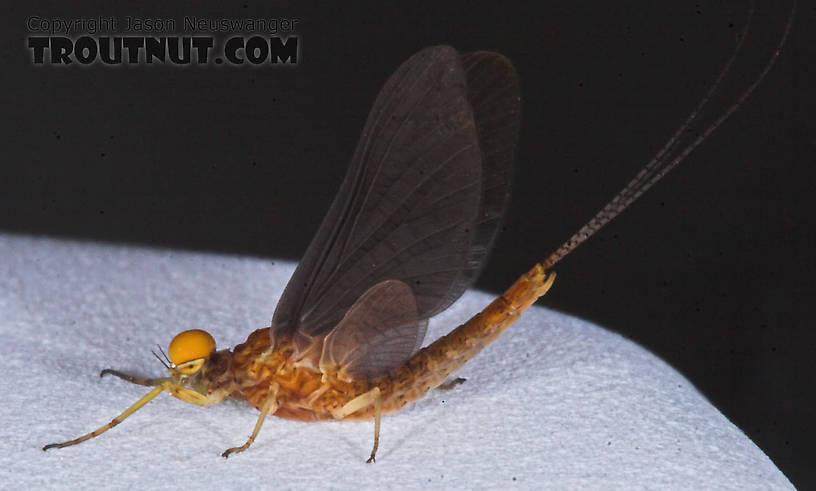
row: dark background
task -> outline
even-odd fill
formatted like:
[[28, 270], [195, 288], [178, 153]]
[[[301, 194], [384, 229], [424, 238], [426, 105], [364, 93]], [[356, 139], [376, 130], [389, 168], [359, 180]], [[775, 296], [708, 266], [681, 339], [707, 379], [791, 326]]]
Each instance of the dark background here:
[[[236, 0], [213, 7], [179, 8], [160, 4], [116, 7], [92, 2], [29, 3], [5, 8], [3, 23], [0, 158], [0, 231], [299, 259], [340, 183], [373, 98], [386, 78], [408, 56], [426, 45], [450, 44], [461, 50], [492, 49], [503, 53], [516, 63], [522, 85], [524, 112], [513, 199], [505, 226], [477, 288], [498, 292], [564, 241], [633, 176], [688, 114], [733, 49], [747, 10], [747, 2], [573, 2], [411, 4], [400, 11], [379, 3], [323, 5]], [[558, 265], [559, 280], [541, 304], [592, 320], [649, 348], [686, 375], [723, 413], [751, 437], [800, 488], [816, 488], [812, 443], [816, 438], [812, 360], [816, 339], [806, 307], [814, 298], [813, 172], [814, 158], [813, 86], [813, 6], [803, 5], [783, 55], [754, 96], [687, 161], [624, 214]], [[72, 17], [118, 16], [181, 17], [286, 17], [299, 19], [301, 57], [298, 67], [168, 66], [34, 67], [25, 44], [25, 20], [30, 15]], [[725, 88], [730, 97], [759, 71], [780, 34], [789, 4], [761, 5], [733, 83]]]

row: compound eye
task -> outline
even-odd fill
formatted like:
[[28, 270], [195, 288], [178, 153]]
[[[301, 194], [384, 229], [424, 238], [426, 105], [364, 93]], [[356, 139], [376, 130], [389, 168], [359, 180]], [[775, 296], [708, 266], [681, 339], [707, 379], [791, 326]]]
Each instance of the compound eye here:
[[194, 360], [205, 359], [215, 350], [216, 346], [214, 339], [210, 334], [203, 330], [195, 329], [182, 332], [175, 336], [168, 347], [168, 354], [171, 361], [176, 366], [183, 365]]

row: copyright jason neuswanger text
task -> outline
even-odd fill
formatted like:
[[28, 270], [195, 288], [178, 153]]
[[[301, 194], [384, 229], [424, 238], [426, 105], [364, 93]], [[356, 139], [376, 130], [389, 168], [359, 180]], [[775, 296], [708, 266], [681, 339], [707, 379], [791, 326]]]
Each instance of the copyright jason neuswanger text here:
[[297, 65], [300, 53], [299, 37], [296, 33], [299, 18], [207, 18], [187, 15], [180, 20], [172, 18], [126, 16], [122, 18], [107, 16], [70, 18], [31, 16], [26, 19], [26, 28], [31, 34], [25, 42], [35, 65], [88, 65], [99, 63], [108, 65], [141, 64], [199, 65], [212, 63], [234, 65]]

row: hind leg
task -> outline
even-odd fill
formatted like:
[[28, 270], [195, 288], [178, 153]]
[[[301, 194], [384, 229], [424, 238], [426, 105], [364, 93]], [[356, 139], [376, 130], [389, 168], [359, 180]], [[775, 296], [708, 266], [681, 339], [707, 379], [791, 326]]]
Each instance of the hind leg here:
[[342, 419], [360, 410], [365, 409], [373, 405], [374, 409], [375, 428], [374, 429], [374, 444], [370, 456], [365, 463], [373, 463], [376, 461], [375, 456], [378, 448], [380, 428], [382, 399], [379, 387], [374, 388], [357, 397], [332, 414], [337, 419]]

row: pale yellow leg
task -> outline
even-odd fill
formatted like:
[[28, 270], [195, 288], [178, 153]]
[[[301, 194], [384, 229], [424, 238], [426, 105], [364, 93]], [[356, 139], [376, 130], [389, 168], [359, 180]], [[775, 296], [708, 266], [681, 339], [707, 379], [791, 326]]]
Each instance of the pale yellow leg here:
[[381, 417], [381, 398], [379, 393], [379, 389], [377, 389], [377, 396], [374, 401], [375, 415], [374, 443], [369, 459], [365, 463], [372, 463], [376, 462], [375, 457], [379, 442], [380, 425]]
[[357, 397], [338, 410], [333, 412], [333, 417], [337, 419], [342, 419], [349, 415], [373, 405], [374, 407], [375, 428], [374, 435], [374, 445], [370, 456], [366, 463], [370, 463], [375, 462], [375, 455], [378, 448], [380, 428], [381, 410], [382, 399], [380, 389], [377, 387], [374, 388]]
[[200, 406], [207, 406], [219, 403], [225, 399], [225, 392], [221, 391], [217, 391], [206, 395], [184, 386], [170, 381], [165, 381], [162, 386], [168, 393], [181, 400], [188, 403]]
[[332, 412], [333, 417], [336, 419], [342, 419], [360, 410], [375, 404], [375, 400], [380, 398], [381, 392], [378, 387], [374, 387], [374, 388], [360, 395], [347, 403], [341, 408]]
[[156, 378], [148, 379], [131, 375], [112, 369], [105, 369], [100, 372], [100, 377], [107, 375], [112, 375], [137, 385], [148, 386], [157, 386], [170, 379], [167, 378]]
[[247, 441], [242, 446], [230, 448], [222, 453], [222, 457], [227, 458], [233, 453], [244, 451], [253, 443], [261, 428], [267, 414], [276, 412], [278, 408], [277, 398], [277, 394], [279, 387], [278, 383], [273, 383], [270, 387], [269, 393], [265, 401], [260, 410], [260, 414], [254, 428], [252, 433]]
[[111, 374], [140, 385], [157, 386], [109, 423], [92, 432], [70, 441], [46, 445], [42, 450], [47, 450], [51, 448], [60, 448], [77, 444], [97, 436], [112, 428], [141, 408], [163, 391], [167, 392], [185, 402], [201, 406], [207, 406], [218, 403], [226, 397], [227, 393], [223, 391], [217, 391], [206, 395], [184, 386], [170, 378], [145, 379], [138, 377], [133, 377], [114, 370], [104, 370], [101, 375]]
[[162, 385], [153, 389], [109, 423], [92, 432], [70, 441], [59, 443], [50, 444], [43, 447], [43, 451], [53, 448], [61, 448], [78, 444], [86, 440], [96, 437], [117, 425], [133, 413], [141, 408], [165, 389]]

